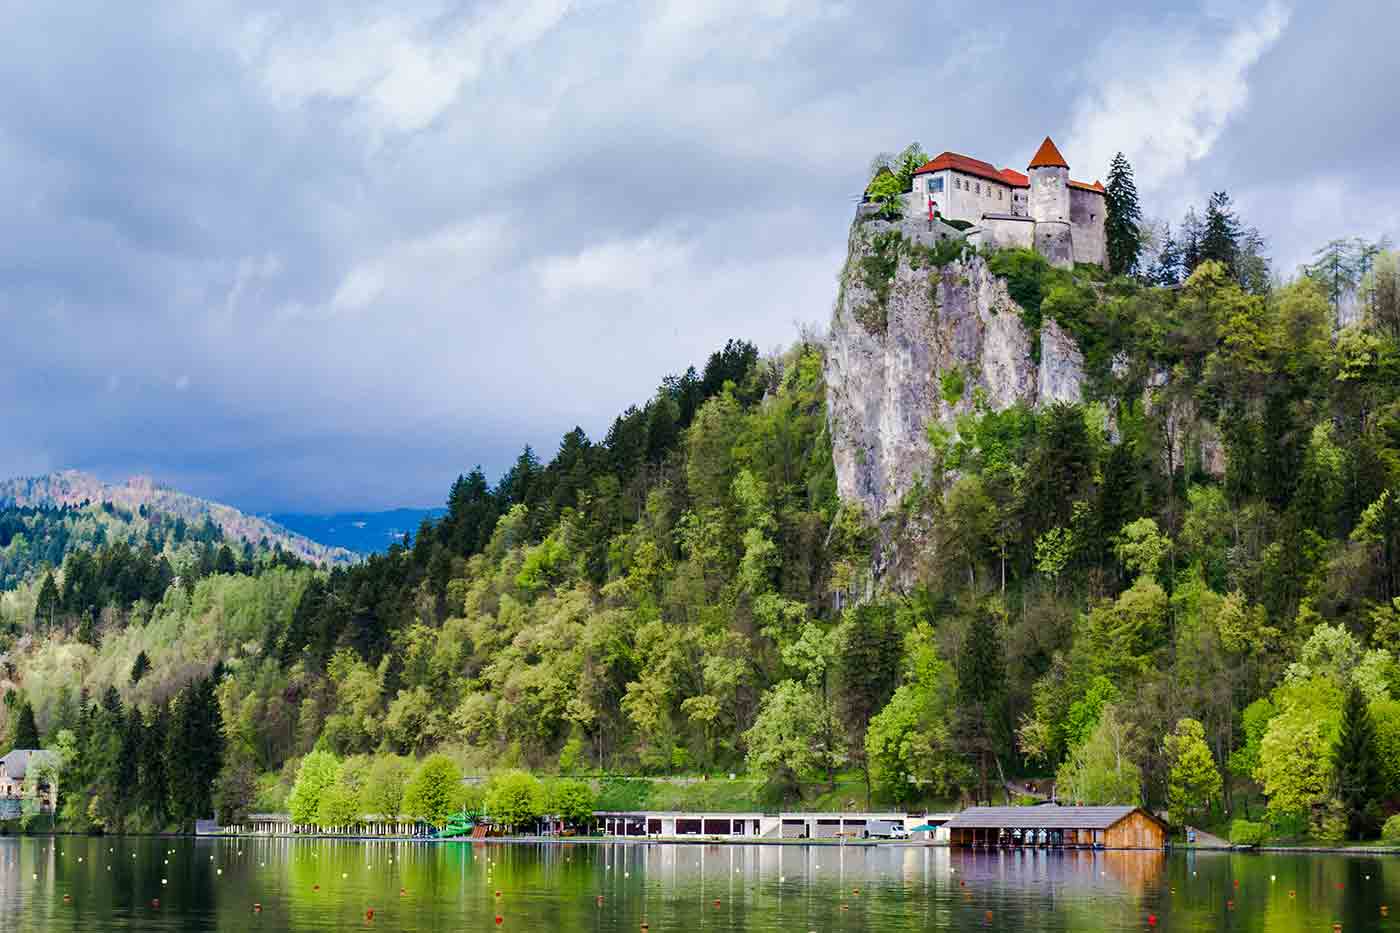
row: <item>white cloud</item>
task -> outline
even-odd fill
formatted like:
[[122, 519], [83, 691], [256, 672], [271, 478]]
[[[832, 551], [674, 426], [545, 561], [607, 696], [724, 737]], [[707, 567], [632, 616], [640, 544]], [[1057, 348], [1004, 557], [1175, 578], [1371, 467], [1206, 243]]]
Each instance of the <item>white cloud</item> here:
[[648, 235], [638, 238], [614, 241], [588, 247], [571, 255], [547, 257], [537, 263], [536, 273], [539, 286], [549, 297], [561, 297], [580, 290], [648, 292], [665, 280], [673, 280], [682, 273], [688, 274], [692, 247], [669, 236]]
[[266, 91], [283, 106], [296, 107], [321, 98], [355, 105], [376, 134], [387, 132], [408, 133], [426, 128], [450, 107], [465, 85], [479, 78], [490, 65], [536, 42], [556, 27], [570, 9], [572, 0], [508, 0], [485, 6], [479, 13], [454, 25], [441, 5], [410, 15], [395, 12], [326, 25], [289, 26], [281, 17], [270, 15], [251, 20], [233, 41], [239, 54], [259, 71]]
[[1290, 11], [1277, 0], [1271, 0], [1248, 17], [1227, 22], [1225, 30], [1209, 31], [1220, 21], [1194, 19], [1189, 26], [1174, 22], [1159, 30], [1140, 28], [1107, 36], [1084, 70], [1084, 79], [1092, 86], [1077, 102], [1066, 149], [1081, 164], [1102, 172], [1117, 151], [1123, 150], [1134, 164], [1140, 188], [1162, 188], [1180, 177], [1192, 163], [1207, 156], [1228, 124], [1248, 106], [1248, 70], [1280, 39], [1290, 19]]

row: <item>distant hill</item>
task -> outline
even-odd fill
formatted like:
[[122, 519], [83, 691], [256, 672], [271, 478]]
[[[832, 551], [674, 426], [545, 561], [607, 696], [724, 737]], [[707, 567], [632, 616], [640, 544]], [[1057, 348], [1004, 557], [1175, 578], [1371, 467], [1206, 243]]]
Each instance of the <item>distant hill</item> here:
[[323, 545], [342, 548], [363, 554], [384, 552], [406, 533], [415, 535], [424, 518], [436, 520], [447, 512], [443, 508], [427, 509], [402, 508], [377, 512], [362, 512], [321, 515], [294, 513], [280, 513], [269, 516], [272, 521]]
[[357, 556], [347, 549], [328, 545], [283, 527], [265, 518], [246, 514], [231, 506], [186, 494], [157, 483], [149, 477], [134, 477], [122, 485], [108, 484], [93, 476], [73, 469], [39, 476], [23, 477], [0, 481], [0, 507], [45, 508], [110, 505], [137, 518], [152, 513], [182, 519], [191, 524], [200, 524], [206, 519], [217, 525], [226, 539], [246, 541], [257, 547], [265, 541], [269, 548], [277, 545], [305, 560], [328, 566], [354, 563]]

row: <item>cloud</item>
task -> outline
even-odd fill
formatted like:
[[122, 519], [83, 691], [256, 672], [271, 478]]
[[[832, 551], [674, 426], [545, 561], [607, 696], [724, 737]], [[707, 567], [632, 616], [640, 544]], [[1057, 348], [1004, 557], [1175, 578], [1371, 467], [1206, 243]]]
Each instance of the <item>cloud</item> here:
[[592, 245], [570, 255], [547, 257], [538, 263], [537, 277], [541, 289], [551, 298], [560, 298], [581, 290], [651, 292], [664, 283], [674, 283], [680, 275], [694, 271], [688, 268], [692, 247], [669, 236], [647, 235], [639, 238]]
[[320, 100], [347, 103], [360, 113], [373, 132], [409, 133], [426, 129], [454, 103], [464, 86], [479, 78], [487, 68], [526, 48], [556, 27], [571, 7], [571, 0], [503, 0], [482, 5], [470, 15], [458, 14], [446, 4], [432, 4], [412, 12], [365, 12], [350, 7], [331, 22], [301, 20], [281, 14], [266, 14], [252, 19], [234, 35], [234, 46], [243, 59], [259, 71], [266, 91], [282, 106], [301, 107]]
[[1102, 39], [1082, 72], [1089, 87], [1076, 101], [1067, 147], [1091, 166], [1107, 166], [1116, 151], [1124, 150], [1134, 165], [1139, 185], [1150, 190], [1174, 184], [1195, 163], [1209, 154], [1232, 119], [1237, 118], [1249, 104], [1249, 71], [1282, 37], [1292, 14], [1277, 0], [1271, 0], [1248, 15], [1224, 21], [1208, 18], [1169, 16], [1165, 24], [1155, 28], [1142, 21], [1122, 27]]

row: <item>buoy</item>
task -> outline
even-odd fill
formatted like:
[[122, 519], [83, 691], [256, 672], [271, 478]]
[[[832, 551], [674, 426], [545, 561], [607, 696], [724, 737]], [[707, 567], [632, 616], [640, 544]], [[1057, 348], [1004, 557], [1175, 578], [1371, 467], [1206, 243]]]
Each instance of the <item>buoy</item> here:
[[71, 895], [65, 893], [62, 898], [65, 903], [71, 902]]
[[372, 921], [375, 913], [374, 908], [366, 908], [366, 921]]
[[844, 911], [848, 911], [849, 909], [848, 905], [844, 903], [840, 905], [840, 910]]
[[721, 906], [721, 900], [717, 898], [713, 901], [713, 905], [716, 909]]
[[495, 924], [499, 925], [503, 924], [504, 919], [503, 916], [499, 914], [495, 916]]
[[1155, 926], [1157, 922], [1157, 918], [1155, 914], [1149, 914], [1147, 919], [1150, 926]]
[[399, 894], [402, 897], [407, 896], [408, 892], [403, 888], [401, 888]]
[[1233, 886], [1237, 888], [1238, 888], [1240, 883], [1238, 879], [1233, 880]]
[[779, 880], [781, 884], [782, 883], [786, 881], [785, 876], [780, 876]]
[[262, 904], [256, 901], [253, 905], [254, 912], [262, 912]]
[[1271, 874], [1270, 879], [1271, 883], [1272, 882], [1276, 881], [1276, 875]]
[[315, 884], [314, 886], [313, 884], [313, 891], [318, 891], [321, 889], [320, 888], [319, 884]]
[[860, 893], [860, 889], [858, 888], [853, 888], [852, 891], [853, 894], [858, 896]]
[[960, 880], [960, 887], [966, 887], [966, 882], [962, 880]]
[[1294, 890], [1290, 890], [1288, 895], [1291, 899], [1296, 897], [1296, 891]]
[[222, 869], [220, 869], [222, 868], [216, 869], [216, 875], [222, 875]]
[[161, 884], [163, 885], [167, 885], [168, 883], [168, 879], [162, 878], [161, 880]]
[[342, 879], [347, 879], [348, 877], [348, 873], [343, 872], [342, 875]]
[[1234, 900], [1227, 900], [1227, 910], [1234, 910]]
[[990, 910], [986, 910], [984, 916], [986, 922], [990, 923], [993, 918], [993, 912]]
[[150, 903], [152, 908], [159, 909], [160, 905], [160, 898], [153, 898]]
[[495, 893], [495, 897], [498, 898], [502, 897], [502, 892], [498, 890]]

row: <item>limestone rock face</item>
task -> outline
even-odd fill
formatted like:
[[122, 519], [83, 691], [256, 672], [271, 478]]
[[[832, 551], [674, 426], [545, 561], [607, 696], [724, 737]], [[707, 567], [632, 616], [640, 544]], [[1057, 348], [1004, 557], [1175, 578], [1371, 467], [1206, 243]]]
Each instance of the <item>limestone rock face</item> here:
[[937, 267], [911, 249], [900, 249], [889, 278], [874, 260], [891, 257], [890, 243], [895, 232], [916, 243], [928, 238], [922, 221], [893, 224], [869, 220], [853, 225], [840, 296], [833, 317], [827, 363], [828, 412], [839, 491], [845, 501], [859, 501], [873, 519], [893, 510], [932, 464], [927, 428], [935, 422], [954, 435], [956, 416], [974, 411], [979, 401], [995, 411], [1020, 403], [1080, 402], [1084, 379], [1082, 355], [1072, 339], [1051, 321], [1042, 328], [1040, 364], [1031, 359], [1033, 342], [1003, 281], [990, 273], [980, 256]]

